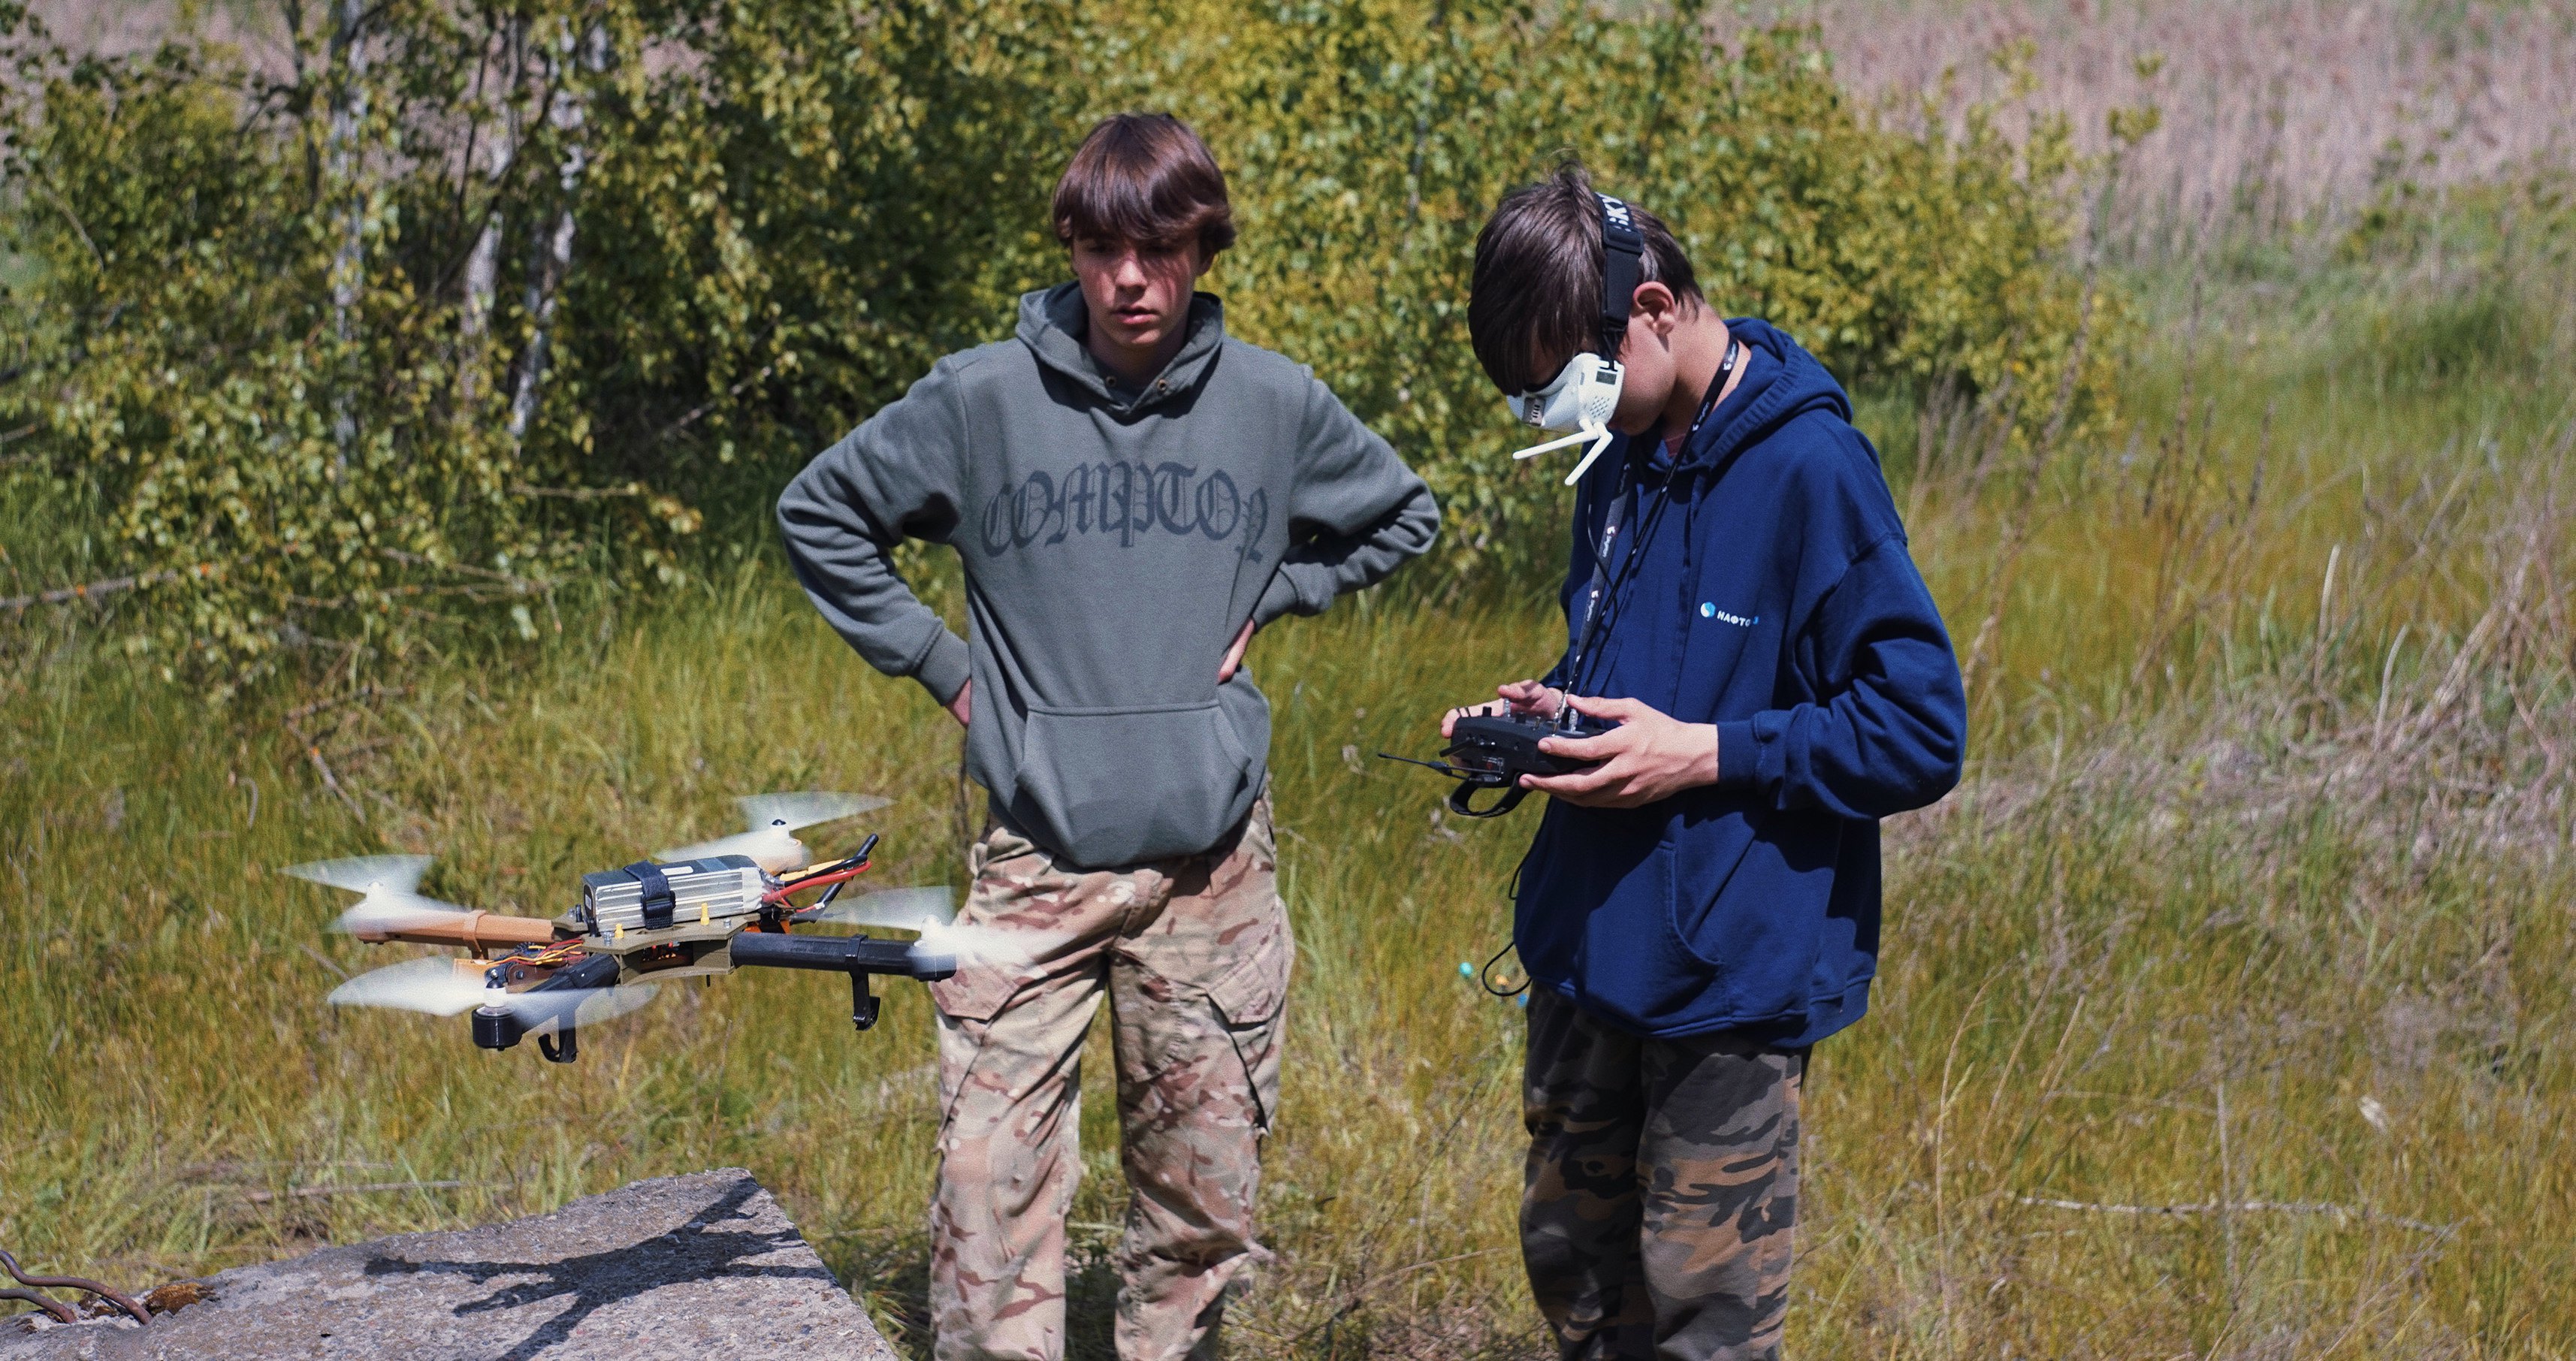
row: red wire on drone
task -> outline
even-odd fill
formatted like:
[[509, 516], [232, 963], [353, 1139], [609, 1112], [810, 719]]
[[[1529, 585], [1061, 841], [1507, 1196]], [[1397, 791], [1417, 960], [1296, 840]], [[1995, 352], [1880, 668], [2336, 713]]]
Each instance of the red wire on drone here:
[[853, 878], [870, 868], [870, 862], [863, 861], [853, 867], [806, 876], [763, 893], [764, 903], [774, 903], [782, 901], [798, 891], [841, 883]]

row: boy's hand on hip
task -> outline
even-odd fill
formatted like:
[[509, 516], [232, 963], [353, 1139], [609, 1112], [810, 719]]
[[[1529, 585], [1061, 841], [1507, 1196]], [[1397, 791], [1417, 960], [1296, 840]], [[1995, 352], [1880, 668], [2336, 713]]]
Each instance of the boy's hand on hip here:
[[1714, 724], [1684, 724], [1634, 699], [1602, 699], [1568, 696], [1566, 702], [1581, 714], [1619, 722], [1614, 730], [1591, 738], [1549, 737], [1539, 745], [1542, 753], [1601, 763], [1589, 769], [1561, 776], [1523, 776], [1522, 786], [1585, 807], [1632, 808], [1656, 802], [1689, 789], [1716, 783], [1718, 771], [1718, 734]]
[[970, 678], [944, 707], [962, 727], [971, 727], [972, 697], [972, 682]]
[[1477, 705], [1463, 706], [1449, 710], [1442, 717], [1441, 734], [1444, 739], [1452, 736], [1456, 720], [1462, 717], [1534, 713], [1542, 717], [1554, 717], [1566, 699], [1563, 692], [1543, 685], [1536, 680], [1521, 680], [1497, 686], [1498, 700]]
[[1242, 664], [1255, 629], [1254, 623], [1247, 619], [1221, 661], [1218, 673], [1219, 684], [1229, 682]]

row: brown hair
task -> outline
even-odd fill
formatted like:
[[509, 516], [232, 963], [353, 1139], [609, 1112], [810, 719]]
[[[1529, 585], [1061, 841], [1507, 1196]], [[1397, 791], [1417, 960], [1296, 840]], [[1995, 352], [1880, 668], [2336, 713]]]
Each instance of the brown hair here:
[[[1584, 167], [1569, 159], [1548, 179], [1505, 195], [1479, 234], [1473, 264], [1468, 322], [1473, 350], [1490, 379], [1507, 395], [1525, 392], [1548, 380], [1565, 361], [1596, 344], [1602, 311], [1603, 259], [1600, 203]], [[1689, 262], [1663, 220], [1632, 203], [1628, 207], [1645, 246], [1639, 269], [1640, 282], [1657, 281], [1691, 304], [1703, 301]]]
[[1186, 124], [1167, 114], [1126, 113], [1103, 119], [1088, 133], [1063, 172], [1052, 201], [1053, 226], [1058, 239], [1069, 246], [1079, 236], [1121, 241], [1167, 249], [1194, 242], [1207, 260], [1233, 243], [1235, 235], [1224, 177], [1207, 146]]

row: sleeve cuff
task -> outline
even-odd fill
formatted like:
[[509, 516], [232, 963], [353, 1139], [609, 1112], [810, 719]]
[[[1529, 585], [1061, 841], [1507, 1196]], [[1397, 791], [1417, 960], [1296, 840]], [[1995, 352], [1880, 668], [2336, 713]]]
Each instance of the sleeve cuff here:
[[1287, 614], [1299, 610], [1302, 602], [1295, 585], [1284, 565], [1271, 578], [1255, 606], [1252, 617], [1256, 627], [1264, 626]]
[[970, 676], [969, 650], [967, 644], [947, 629], [941, 628], [935, 634], [929, 647], [914, 667], [912, 674], [941, 705], [947, 705], [965, 686]]
[[1758, 756], [1753, 723], [1747, 720], [1717, 722], [1718, 740], [1718, 786], [1722, 788], [1747, 788], [1754, 784], [1758, 769]]

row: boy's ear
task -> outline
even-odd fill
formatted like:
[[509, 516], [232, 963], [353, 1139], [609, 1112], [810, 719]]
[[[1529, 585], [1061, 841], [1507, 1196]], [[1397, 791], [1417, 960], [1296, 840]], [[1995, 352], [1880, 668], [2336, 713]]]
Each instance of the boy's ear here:
[[1646, 320], [1660, 334], [1667, 334], [1681, 319], [1679, 300], [1666, 285], [1658, 281], [1647, 281], [1639, 284], [1632, 295], [1631, 308], [1632, 315]]

